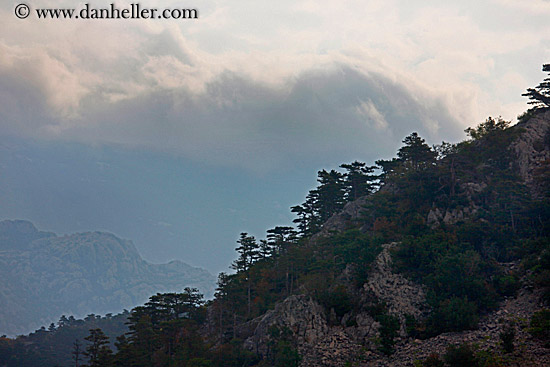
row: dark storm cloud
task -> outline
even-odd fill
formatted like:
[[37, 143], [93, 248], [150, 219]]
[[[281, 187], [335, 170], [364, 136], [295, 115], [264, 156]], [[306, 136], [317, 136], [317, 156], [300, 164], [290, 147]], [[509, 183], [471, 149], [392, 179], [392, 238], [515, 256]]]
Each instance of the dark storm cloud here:
[[293, 164], [296, 160], [310, 162], [332, 161], [360, 157], [371, 159], [393, 153], [397, 143], [406, 135], [417, 130], [431, 142], [461, 138], [461, 126], [450, 114], [441, 101], [420, 98], [398, 83], [375, 73], [366, 75], [345, 66], [331, 70], [304, 73], [285, 87], [275, 88], [264, 85], [233, 73], [225, 73], [207, 85], [204, 92], [198, 95], [182, 89], [157, 91], [114, 103], [101, 102], [85, 99], [82, 103], [82, 112], [86, 119], [63, 131], [63, 137], [91, 143], [109, 143], [177, 153], [194, 160], [261, 171]]

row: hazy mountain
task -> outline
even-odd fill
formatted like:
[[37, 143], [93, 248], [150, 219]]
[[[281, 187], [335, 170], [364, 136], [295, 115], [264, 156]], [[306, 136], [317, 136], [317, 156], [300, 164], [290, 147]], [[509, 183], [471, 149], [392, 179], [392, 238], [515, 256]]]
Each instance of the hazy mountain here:
[[91, 232], [61, 236], [37, 230], [33, 224], [27, 221], [0, 221], [0, 319], [0, 332], [11, 335], [24, 333], [58, 320], [62, 314], [80, 317], [90, 313], [100, 314], [128, 309], [144, 302], [153, 294], [160, 292], [181, 291], [185, 287], [197, 287], [208, 296], [212, 294], [216, 278], [204, 269], [196, 268], [176, 260], [166, 264], [151, 264], [143, 260], [131, 241], [121, 239], [109, 233]]

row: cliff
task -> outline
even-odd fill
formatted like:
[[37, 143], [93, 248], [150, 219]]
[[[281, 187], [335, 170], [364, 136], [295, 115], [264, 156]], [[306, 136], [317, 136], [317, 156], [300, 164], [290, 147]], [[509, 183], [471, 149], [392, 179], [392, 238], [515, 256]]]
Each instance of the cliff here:
[[[408, 366], [417, 365], [431, 355], [443, 356], [449, 346], [465, 344], [476, 346], [477, 350], [491, 354], [493, 358], [504, 358], [506, 366], [550, 366], [550, 354], [545, 343], [529, 334], [529, 320], [535, 312], [548, 306], [542, 281], [533, 283], [541, 269], [530, 268], [525, 259], [527, 248], [519, 255], [480, 254], [490, 257], [494, 268], [498, 270], [490, 277], [504, 276], [517, 279], [515, 291], [504, 294], [498, 304], [483, 311], [475, 327], [460, 331], [421, 335], [408, 323], [423, 324], [434, 312], [427, 300], [428, 288], [394, 266], [394, 258], [403, 248], [401, 242], [385, 243], [373, 262], [368, 265], [368, 276], [359, 288], [354, 285], [354, 264], [348, 264], [340, 275], [328, 283], [329, 292], [344, 287], [353, 306], [340, 316], [307, 285], [302, 284], [301, 290], [276, 304], [274, 308], [244, 325], [239, 331], [245, 340], [244, 347], [266, 359], [273, 358], [275, 339], [271, 330], [290, 330], [294, 345], [301, 357], [300, 366]], [[457, 172], [455, 198], [436, 199], [426, 204], [416, 203], [424, 224], [440, 233], [455, 231], [455, 226], [483, 226], [494, 225], [500, 231], [509, 231], [514, 235], [519, 231], [514, 212], [525, 212], [543, 206], [549, 191], [547, 178], [550, 166], [550, 110], [507, 129], [500, 138], [509, 145], [493, 148], [490, 144], [499, 144], [485, 139], [464, 143], [461, 151], [478, 155], [477, 161], [467, 161], [463, 154], [446, 158], [453, 163], [439, 162], [440, 166], [449, 165]], [[332, 216], [308, 242], [314, 256], [319, 256], [323, 241], [330, 243], [338, 234], [357, 227], [363, 232], [375, 231], [375, 225], [368, 220], [375, 212], [372, 197], [363, 197], [346, 205], [342, 211]], [[384, 336], [381, 313], [372, 310], [381, 305], [385, 308], [383, 317], [393, 317], [397, 324], [396, 335], [391, 337], [393, 345], [390, 353], [380, 353], [380, 341]], [[502, 335], [512, 329], [515, 336], [513, 348], [515, 352], [505, 355], [502, 351]], [[505, 239], [490, 245], [484, 235], [471, 232], [470, 237], [480, 236], [481, 253], [491, 247], [503, 251]], [[391, 196], [399, 191], [399, 183], [390, 189], [382, 188], [382, 192]], [[547, 241], [542, 238], [537, 251], [550, 251]], [[494, 152], [479, 156], [485, 149], [493, 149], [502, 156], [495, 157]], [[543, 232], [548, 229], [542, 225], [533, 227]], [[510, 183], [499, 182], [502, 177], [510, 178]], [[537, 214], [542, 224], [545, 220], [544, 214]], [[505, 214], [501, 217], [494, 215], [499, 209]], [[437, 253], [427, 254], [431, 257], [442, 256]], [[409, 246], [419, 246], [411, 240]], [[467, 256], [478, 256], [474, 251]], [[465, 243], [464, 253], [470, 247]]]

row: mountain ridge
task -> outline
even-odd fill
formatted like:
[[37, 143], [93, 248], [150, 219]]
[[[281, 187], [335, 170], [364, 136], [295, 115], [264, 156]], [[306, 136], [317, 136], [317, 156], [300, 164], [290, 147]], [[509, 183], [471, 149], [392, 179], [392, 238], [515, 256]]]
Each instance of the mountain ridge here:
[[12, 335], [31, 331], [35, 328], [54, 322], [63, 314], [81, 317], [89, 313], [99, 314], [117, 312], [134, 307], [146, 301], [148, 297], [157, 292], [180, 291], [186, 286], [198, 288], [207, 295], [213, 294], [215, 277], [204, 269], [196, 268], [177, 260], [164, 264], [152, 264], [142, 259], [132, 241], [121, 239], [110, 233], [95, 231], [58, 236], [50, 232], [41, 232], [29, 221], [0, 221], [0, 274], [6, 281], [1, 285], [0, 300], [1, 309], [0, 332]]

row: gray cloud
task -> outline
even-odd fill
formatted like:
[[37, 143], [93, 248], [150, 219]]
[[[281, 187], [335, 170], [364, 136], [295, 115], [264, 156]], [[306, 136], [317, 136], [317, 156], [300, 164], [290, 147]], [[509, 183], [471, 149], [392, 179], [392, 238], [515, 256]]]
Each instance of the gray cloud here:
[[[260, 172], [295, 162], [332, 162], [363, 157], [370, 159], [393, 154], [402, 137], [417, 130], [431, 142], [461, 139], [463, 129], [492, 113], [511, 118], [525, 107], [519, 95], [528, 85], [524, 71], [514, 72], [514, 62], [500, 62], [505, 56], [522, 54], [521, 64], [540, 68], [539, 53], [524, 55], [525, 46], [536, 48], [547, 40], [545, 23], [524, 29], [524, 20], [507, 29], [495, 31], [474, 15], [494, 11], [507, 19], [514, 13], [531, 14], [549, 11], [546, 1], [518, 8], [509, 0], [493, 0], [494, 6], [441, 2], [436, 6], [412, 5], [399, 0], [376, 0], [362, 6], [355, 2], [330, 2], [322, 6], [306, 1], [273, 3], [248, 1], [228, 6], [218, 1], [205, 1], [200, 22], [40, 22], [36, 20], [18, 21], [6, 6], [0, 12], [6, 31], [0, 38], [0, 133], [96, 144], [112, 144], [169, 152], [200, 162], [244, 168]], [[37, 0], [36, 7], [54, 2]], [[162, 1], [163, 6], [174, 5], [174, 1]]]
[[[419, 98], [401, 84], [376, 73], [364, 74], [346, 66], [338, 66], [329, 71], [312, 71], [304, 73], [283, 87], [277, 88], [253, 81], [241, 75], [227, 72], [206, 85], [205, 92], [198, 95], [184, 89], [163, 89], [113, 103], [91, 95], [80, 102], [80, 118], [55, 121], [50, 118], [44, 119], [44, 108], [27, 110], [25, 120], [17, 126], [27, 134], [31, 131], [55, 131], [48, 137], [94, 144], [112, 144], [170, 152], [195, 160], [220, 165], [241, 167], [259, 172], [299, 162], [323, 162], [361, 157], [372, 159], [393, 153], [398, 141], [412, 131], [418, 131], [432, 142], [459, 138], [461, 134], [460, 124], [451, 115], [442, 101]], [[41, 106], [39, 93], [30, 93], [27, 89], [14, 87], [12, 83], [2, 83], [0, 93], [24, 97], [30, 106]], [[15, 109], [12, 116], [3, 116], [13, 127], [22, 109]], [[373, 114], [384, 121], [385, 125], [373, 120]], [[365, 113], [365, 104], [372, 109]]]

